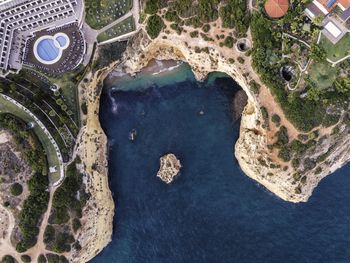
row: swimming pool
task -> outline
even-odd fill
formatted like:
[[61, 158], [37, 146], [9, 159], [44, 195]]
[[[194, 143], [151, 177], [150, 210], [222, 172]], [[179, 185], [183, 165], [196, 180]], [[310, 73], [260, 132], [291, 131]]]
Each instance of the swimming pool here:
[[34, 45], [34, 54], [37, 60], [42, 63], [48, 65], [50, 65], [56, 63], [61, 59], [63, 52], [69, 45], [69, 39], [67, 35], [63, 33], [58, 33], [53, 36], [47, 35], [41, 37], [37, 39]]

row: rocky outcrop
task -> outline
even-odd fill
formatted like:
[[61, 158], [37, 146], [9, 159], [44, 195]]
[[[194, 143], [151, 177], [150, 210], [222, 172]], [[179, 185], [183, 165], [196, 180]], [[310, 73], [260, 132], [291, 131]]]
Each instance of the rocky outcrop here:
[[160, 158], [160, 168], [157, 174], [157, 178], [158, 177], [163, 181], [169, 185], [178, 174], [181, 168], [182, 167], [180, 162], [174, 154], [166, 154]]
[[248, 98], [246, 94], [243, 90], [240, 90], [235, 93], [232, 104], [232, 112], [233, 116], [232, 116], [234, 121], [238, 120], [241, 117], [245, 107], [247, 104], [247, 102]]
[[100, 125], [99, 118], [99, 99], [104, 79], [117, 62], [111, 65], [89, 76], [89, 83], [83, 83], [80, 89], [83, 93], [87, 104], [88, 112], [84, 120], [85, 124], [80, 133], [77, 142], [77, 152], [81, 158], [82, 162], [82, 171], [86, 176], [84, 182], [90, 196], [89, 200], [83, 211], [82, 226], [78, 235], [76, 238], [82, 249], [72, 251], [71, 256], [72, 262], [82, 263], [87, 262], [97, 255], [112, 239], [114, 210], [115, 206], [109, 186], [108, 175], [107, 148], [108, 143], [107, 138]]

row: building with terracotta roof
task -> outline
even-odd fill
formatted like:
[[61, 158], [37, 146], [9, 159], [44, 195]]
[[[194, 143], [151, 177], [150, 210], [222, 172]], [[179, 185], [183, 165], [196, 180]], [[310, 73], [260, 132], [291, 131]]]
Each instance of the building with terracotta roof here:
[[279, 18], [284, 16], [287, 12], [289, 8], [289, 0], [267, 0], [265, 4], [265, 10], [268, 16], [272, 18]]

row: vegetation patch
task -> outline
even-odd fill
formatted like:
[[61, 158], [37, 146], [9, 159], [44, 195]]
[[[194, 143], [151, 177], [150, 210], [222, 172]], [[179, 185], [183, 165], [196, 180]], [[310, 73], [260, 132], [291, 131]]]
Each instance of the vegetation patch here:
[[86, 22], [94, 29], [100, 29], [104, 27], [126, 14], [132, 7], [132, 0], [107, 0], [109, 1], [103, 0], [85, 0]]
[[326, 37], [322, 36], [321, 38], [320, 45], [325, 50], [327, 57], [333, 61], [336, 61], [345, 57], [346, 56], [350, 55], [350, 33], [347, 33], [340, 41], [335, 44], [329, 41]]
[[152, 39], [154, 39], [158, 37], [158, 36], [165, 26], [163, 21], [162, 18], [157, 15], [153, 15], [148, 19], [146, 28], [147, 32]]

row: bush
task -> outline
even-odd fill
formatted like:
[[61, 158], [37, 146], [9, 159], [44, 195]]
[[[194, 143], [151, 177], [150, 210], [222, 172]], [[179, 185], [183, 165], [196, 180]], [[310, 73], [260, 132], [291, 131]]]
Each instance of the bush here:
[[198, 16], [202, 22], [210, 22], [216, 20], [218, 17], [217, 4], [218, 6], [219, 2], [218, 0], [210, 0], [212, 1], [204, 0], [199, 0], [198, 11]]
[[260, 86], [259, 84], [254, 81], [256, 80], [251, 80], [253, 81], [250, 81], [249, 85], [251, 90], [252, 90], [254, 94], [258, 95], [260, 91]]
[[69, 210], [77, 214], [81, 214], [81, 211], [86, 202], [87, 197], [84, 191], [80, 191], [80, 200], [77, 200], [76, 195], [78, 191], [82, 189], [82, 175], [77, 171], [76, 167], [76, 163], [74, 160], [67, 168], [66, 175], [65, 179], [61, 185], [54, 194], [53, 198], [52, 209], [52, 213], [50, 217], [50, 223], [55, 224], [63, 224], [68, 222], [70, 218], [69, 214]]
[[44, 233], [44, 243], [47, 244], [52, 242], [53, 240], [54, 242], [55, 236], [55, 230], [53, 226], [51, 225], [47, 225], [47, 226]]
[[146, 28], [147, 32], [152, 39], [156, 39], [164, 27], [165, 26], [163, 21], [162, 18], [157, 15], [152, 15], [154, 16], [149, 17]]
[[282, 147], [279, 152], [278, 157], [282, 160], [286, 162], [287, 162], [291, 160], [291, 156], [290, 151], [288, 147]]
[[70, 252], [71, 248], [71, 245], [75, 240], [73, 236], [67, 233], [58, 233], [53, 244], [53, 251], [57, 253], [59, 253]]
[[237, 59], [240, 64], [244, 64], [245, 60], [243, 59], [245, 58], [239, 57]]
[[247, 3], [246, 1], [236, 0], [229, 0], [226, 5], [221, 8], [219, 12], [220, 16], [222, 19], [223, 27], [230, 28], [235, 28], [236, 30], [240, 35], [245, 33], [248, 29], [250, 20], [249, 12], [247, 9]]
[[31, 262], [31, 257], [27, 255], [22, 255], [21, 258], [22, 261], [26, 263], [27, 263]]
[[87, 104], [88, 103], [84, 102], [81, 104], [81, 109], [84, 115], [85, 114], [86, 115], [88, 111]]
[[146, 2], [145, 9], [145, 13], [149, 14], [153, 14], [152, 15], [157, 13], [160, 6], [160, 0], [147, 0]]
[[278, 132], [277, 131], [275, 135], [277, 138], [277, 142], [276, 140], [275, 146], [279, 147], [283, 147], [287, 145], [289, 142], [288, 130], [287, 129], [285, 126], [281, 126]]
[[199, 34], [198, 35], [198, 31], [192, 31], [190, 34], [191, 38], [197, 38]]
[[2, 259], [1, 263], [16, 263], [16, 261], [13, 257], [9, 255], [5, 255]]
[[279, 115], [275, 114], [271, 117], [271, 121], [274, 122], [278, 127], [280, 125], [281, 117], [280, 119]]
[[205, 33], [206, 31], [206, 33], [210, 31], [210, 25], [209, 24], [205, 24], [202, 29]]
[[172, 22], [179, 23], [181, 20], [177, 14], [177, 12], [175, 11], [167, 11], [167, 13], [165, 15], [165, 19], [168, 21]]
[[46, 257], [45, 256], [41, 254], [38, 259], [38, 263], [47, 263]]
[[24, 202], [23, 207], [20, 214], [20, 221], [19, 226], [21, 233], [22, 238], [16, 246], [16, 250], [21, 253], [25, 251], [29, 248], [35, 245], [37, 241], [37, 236], [39, 232], [38, 226], [37, 226], [42, 215], [47, 209], [47, 205], [49, 198], [49, 194], [47, 191], [48, 184], [48, 180], [47, 176], [37, 173], [29, 180], [28, 185], [30, 193], [28, 197]]
[[232, 48], [234, 43], [234, 39], [230, 36], [229, 37], [228, 35], [224, 41], [224, 45], [229, 48]]
[[22, 194], [23, 190], [23, 189], [22, 185], [18, 183], [15, 183], [11, 185], [10, 190], [11, 194], [15, 196], [18, 196]]
[[81, 223], [79, 219], [78, 218], [74, 218], [73, 221], [72, 225], [73, 229], [74, 232], [76, 233], [78, 229], [82, 228], [81, 227]]

